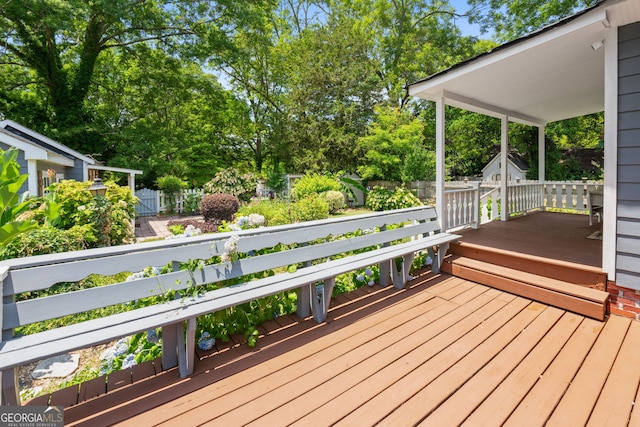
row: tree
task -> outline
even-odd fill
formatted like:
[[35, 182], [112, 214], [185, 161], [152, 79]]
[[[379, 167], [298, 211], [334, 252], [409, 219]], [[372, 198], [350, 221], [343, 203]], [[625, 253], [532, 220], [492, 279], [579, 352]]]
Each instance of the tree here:
[[468, 4], [478, 12], [483, 11], [485, 13], [477, 13], [470, 16], [470, 22], [480, 24], [483, 31], [493, 31], [497, 40], [502, 42], [506, 42], [528, 34], [545, 26], [596, 4], [600, 0], [523, 0], [519, 1], [505, 0], [468, 0]]
[[[404, 180], [414, 178], [413, 171], [404, 167], [407, 157], [411, 157], [418, 150], [423, 150], [423, 123], [406, 111], [396, 108], [380, 107], [376, 109], [376, 117], [367, 134], [358, 140], [358, 148], [365, 154], [357, 171], [363, 180], [375, 180], [375, 179], [407, 182]], [[405, 179], [401, 176], [404, 169]]]
[[100, 153], [105, 151], [105, 143], [91, 113], [87, 106], [97, 65], [104, 52], [116, 50], [122, 54], [128, 53], [133, 46], [144, 44], [154, 49], [161, 49], [173, 55], [180, 53], [183, 58], [198, 57], [205, 52], [222, 52], [231, 48], [227, 37], [237, 25], [242, 26], [254, 18], [261, 2], [238, 2], [231, 0], [178, 2], [155, 0], [142, 3], [135, 0], [99, 0], [88, 2], [77, 0], [62, 2], [51, 0], [4, 2], [0, 7], [0, 74], [8, 79], [1, 89], [1, 98], [11, 111], [16, 111], [17, 104], [34, 112], [43, 121], [36, 121], [33, 115], [25, 124], [41, 131], [49, 130], [48, 134], [75, 149], [87, 153]]

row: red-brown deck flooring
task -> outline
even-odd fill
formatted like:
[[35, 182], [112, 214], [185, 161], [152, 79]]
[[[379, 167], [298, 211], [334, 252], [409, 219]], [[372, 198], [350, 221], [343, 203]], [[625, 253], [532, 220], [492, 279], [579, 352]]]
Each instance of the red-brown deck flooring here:
[[202, 357], [193, 376], [178, 380], [175, 370], [156, 375], [65, 410], [66, 423], [73, 425], [193, 426], [198, 425], [240, 426], [329, 425], [360, 426], [379, 425], [478, 426], [595, 425], [640, 425], [640, 408], [632, 403], [639, 401], [640, 367], [637, 358], [640, 341], [640, 322], [613, 316], [603, 323], [445, 274], [422, 273], [403, 290], [376, 287], [357, 290], [334, 301], [326, 324], [287, 316], [268, 323], [255, 349], [241, 345]]
[[483, 225], [477, 229], [466, 229], [455, 233], [463, 235], [461, 242], [476, 244], [515, 252], [601, 268], [602, 264], [602, 240], [587, 238], [594, 233], [602, 230], [602, 224], [598, 224], [594, 219], [594, 225], [590, 226], [587, 215], [546, 212], [537, 212], [505, 221], [495, 221]]

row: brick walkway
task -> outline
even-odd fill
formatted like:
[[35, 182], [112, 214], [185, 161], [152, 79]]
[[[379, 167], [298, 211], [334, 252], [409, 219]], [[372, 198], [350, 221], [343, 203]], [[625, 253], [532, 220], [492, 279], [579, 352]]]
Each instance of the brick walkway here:
[[181, 219], [185, 219], [184, 217], [174, 216], [164, 216], [160, 217], [156, 216], [150, 217], [140, 217], [136, 219], [135, 235], [139, 242], [150, 239], [164, 239], [172, 234], [167, 227], [167, 223], [172, 220]]

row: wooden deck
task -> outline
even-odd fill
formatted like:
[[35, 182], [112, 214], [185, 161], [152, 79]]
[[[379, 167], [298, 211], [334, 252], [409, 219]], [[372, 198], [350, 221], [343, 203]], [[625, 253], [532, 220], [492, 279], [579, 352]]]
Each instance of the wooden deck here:
[[174, 370], [155, 375], [65, 410], [65, 422], [70, 425], [196, 426], [202, 424], [228, 426], [251, 425], [354, 425], [498, 426], [573, 425], [615, 426], [640, 425], [639, 391], [640, 371], [636, 353], [640, 345], [640, 322], [615, 316], [601, 322], [451, 276], [425, 273], [413, 280], [405, 291], [377, 287], [360, 289], [334, 301], [326, 324], [291, 317], [278, 318], [264, 326], [264, 336], [253, 350], [241, 344], [202, 357], [193, 376], [179, 380]]
[[596, 223], [590, 227], [588, 216], [584, 215], [547, 212], [538, 212], [505, 221], [496, 221], [483, 225], [477, 229], [468, 229], [457, 232], [463, 236], [462, 242], [488, 246], [513, 252], [558, 260], [578, 264], [602, 268], [602, 240], [587, 238], [594, 233], [602, 230], [602, 225]]

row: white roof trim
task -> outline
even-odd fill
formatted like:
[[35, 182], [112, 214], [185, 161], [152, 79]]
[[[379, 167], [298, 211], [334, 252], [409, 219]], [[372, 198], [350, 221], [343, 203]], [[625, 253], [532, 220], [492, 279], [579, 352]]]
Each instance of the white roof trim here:
[[125, 173], [141, 175], [144, 171], [131, 169], [113, 167], [101, 165], [91, 165], [87, 168], [91, 170], [96, 170], [109, 171]]
[[0, 127], [5, 128], [8, 126], [10, 126], [20, 131], [44, 142], [49, 145], [73, 156], [91, 165], [95, 163], [95, 160], [91, 158], [81, 154], [65, 145], [51, 139], [41, 134], [18, 123], [11, 120], [4, 120], [0, 122]]
[[[617, 48], [612, 44], [606, 44], [607, 27], [617, 25], [623, 15], [628, 22], [640, 20], [640, 11], [637, 0], [608, 1], [522, 38], [498, 47], [492, 51], [472, 58], [408, 86], [409, 95], [433, 101], [444, 98], [446, 104], [500, 118], [508, 117], [511, 121], [541, 127], [550, 122], [602, 111], [604, 107], [604, 51]], [[605, 41], [604, 47], [594, 50], [592, 44]]]
[[0, 143], [2, 143], [18, 149], [25, 153], [25, 159], [30, 160], [48, 160], [48, 154], [47, 150], [28, 141], [2, 128], [0, 131]]

